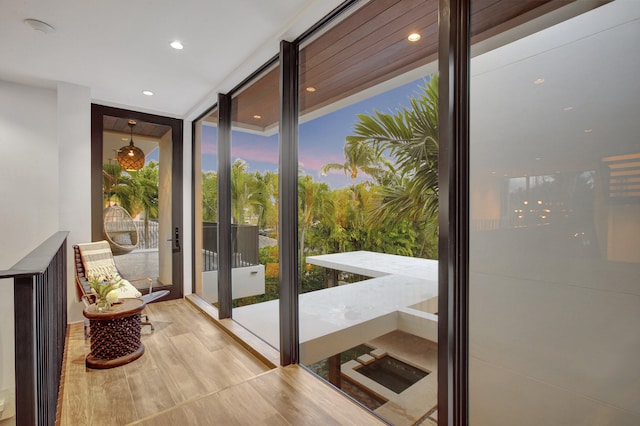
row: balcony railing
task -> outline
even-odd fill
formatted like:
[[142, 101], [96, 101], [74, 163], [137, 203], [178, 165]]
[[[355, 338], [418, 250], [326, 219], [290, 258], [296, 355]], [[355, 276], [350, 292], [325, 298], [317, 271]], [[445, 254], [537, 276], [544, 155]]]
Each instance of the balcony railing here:
[[[232, 268], [251, 266], [259, 264], [259, 239], [258, 226], [254, 225], [232, 224]], [[217, 223], [211, 222], [203, 222], [203, 271], [212, 271], [218, 269], [218, 228]]]
[[67, 326], [67, 285], [66, 244], [67, 232], [57, 232], [8, 271], [0, 271], [0, 278], [13, 278], [15, 346], [15, 413], [17, 425], [53, 425], [55, 421]]
[[136, 249], [158, 249], [158, 243], [159, 225], [157, 220], [149, 220], [148, 224], [148, 228], [149, 234], [147, 239], [144, 220], [134, 220], [134, 223], [138, 232], [138, 244]]

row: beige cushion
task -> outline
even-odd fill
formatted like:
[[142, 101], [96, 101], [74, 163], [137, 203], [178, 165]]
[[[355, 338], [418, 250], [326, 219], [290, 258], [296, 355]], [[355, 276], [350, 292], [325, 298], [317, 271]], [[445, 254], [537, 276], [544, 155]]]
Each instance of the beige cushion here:
[[124, 285], [117, 290], [119, 298], [136, 298], [142, 295], [131, 283], [126, 280], [122, 279], [117, 270], [109, 244], [105, 241], [101, 241], [92, 243], [78, 244], [78, 245], [86, 276], [89, 278], [96, 276], [112, 276], [114, 279], [121, 278]]
[[116, 244], [125, 246], [128, 245], [133, 245], [132, 241], [131, 234], [130, 232], [119, 232], [111, 236], [111, 238]]

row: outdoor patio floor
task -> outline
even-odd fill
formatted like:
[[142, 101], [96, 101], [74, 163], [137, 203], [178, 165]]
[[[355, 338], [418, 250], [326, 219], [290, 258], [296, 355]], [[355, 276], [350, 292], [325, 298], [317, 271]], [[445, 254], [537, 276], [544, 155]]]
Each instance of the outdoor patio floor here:
[[[114, 256], [115, 263], [123, 278], [127, 279], [146, 278], [152, 278], [154, 286], [158, 284], [159, 266], [159, 253], [157, 249], [149, 249], [145, 250], [136, 250], [124, 255]], [[146, 282], [142, 287], [147, 288]], [[133, 284], [136, 285], [135, 281]]]

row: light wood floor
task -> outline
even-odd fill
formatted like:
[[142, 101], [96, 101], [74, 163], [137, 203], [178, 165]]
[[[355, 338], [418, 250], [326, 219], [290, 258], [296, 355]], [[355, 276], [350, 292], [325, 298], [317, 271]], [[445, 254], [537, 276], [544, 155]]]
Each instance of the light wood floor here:
[[89, 350], [89, 341], [85, 340], [82, 324], [72, 324], [69, 331], [64, 371], [64, 381], [60, 420], [60, 425], [124, 425], [128, 424], [153, 425], [330, 425], [373, 425], [385, 424], [298, 366], [271, 369], [255, 357], [213, 324], [187, 301], [179, 300], [151, 304], [145, 309], [156, 327], [153, 332], [144, 326], [142, 339], [146, 353], [139, 359], [127, 365], [106, 370], [92, 370], [85, 367], [85, 357]]

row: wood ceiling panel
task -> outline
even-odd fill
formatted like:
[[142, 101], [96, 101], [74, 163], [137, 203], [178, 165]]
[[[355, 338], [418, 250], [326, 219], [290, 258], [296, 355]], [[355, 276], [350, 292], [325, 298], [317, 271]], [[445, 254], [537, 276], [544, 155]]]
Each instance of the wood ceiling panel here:
[[[339, 57], [347, 55], [351, 51], [372, 42], [377, 42], [386, 38], [379, 35], [386, 28], [388, 29], [398, 25], [402, 16], [412, 12], [422, 14], [422, 10], [430, 6], [423, 0], [409, 0], [400, 2], [376, 1], [367, 4], [352, 15], [302, 49], [301, 54], [301, 66], [309, 70], [321, 65], [329, 60], [334, 67], [340, 62]], [[437, 10], [437, 1], [429, 2], [434, 4]]]
[[[318, 63], [313, 54], [316, 44], [321, 46], [327, 43], [323, 35], [303, 49], [301, 63], [305, 64], [300, 77], [302, 87], [312, 86], [319, 89], [310, 95], [301, 94], [301, 112], [304, 114], [375, 85], [412, 69], [426, 64], [426, 59], [437, 50], [437, 14], [438, 2], [434, 0], [414, 0], [397, 2], [372, 1], [352, 16], [362, 14], [372, 18], [365, 21], [368, 35], [357, 43], [346, 46], [330, 58]], [[416, 43], [409, 42], [406, 37], [412, 32], [421, 33], [422, 39]], [[352, 33], [363, 33], [362, 28], [355, 28], [348, 18], [340, 24], [353, 29]], [[305, 63], [307, 56], [311, 58]]]
[[[305, 114], [338, 101], [388, 80], [437, 60], [438, 37], [438, 0], [371, 0], [305, 45], [300, 52], [300, 112]], [[473, 0], [472, 5], [472, 29], [475, 42], [492, 35], [498, 27], [501, 32], [515, 25], [517, 21], [530, 20], [576, 0]], [[279, 111], [279, 69], [276, 67], [257, 79], [233, 99], [233, 118], [235, 126], [260, 131], [277, 126]], [[413, 31], [420, 33], [422, 37], [418, 43], [409, 43], [406, 38]], [[314, 87], [316, 92], [306, 92], [306, 87]], [[260, 119], [253, 118], [255, 114], [260, 115]]]
[[[232, 99], [232, 121], [234, 126], [257, 131], [265, 131], [269, 126], [274, 126], [278, 123], [279, 115], [279, 67], [276, 66], [263, 75]], [[257, 114], [261, 118], [255, 118]]]
[[[409, 54], [421, 51], [424, 56], [424, 45], [429, 39], [429, 35], [433, 36], [437, 35], [437, 28], [434, 24], [437, 20], [437, 7], [432, 9], [423, 5], [411, 9], [378, 27], [359, 43], [351, 45], [334, 54], [331, 58], [319, 62], [304, 49], [301, 53], [301, 80], [310, 83], [314, 81], [323, 81], [335, 69], [348, 70], [365, 60], [377, 61], [384, 63], [391, 61], [395, 61], [403, 55], [398, 49], [406, 49]], [[407, 37], [412, 32], [419, 32], [423, 37], [419, 42], [415, 43], [408, 42]]]
[[[171, 129], [169, 126], [161, 125], [134, 120], [136, 124], [133, 129], [133, 134], [136, 135], [152, 137], [157, 138], [161, 138], [165, 133]], [[129, 125], [128, 126], [129, 119], [107, 116], [103, 116], [103, 131], [110, 131], [124, 133], [128, 135], [131, 133]]]

